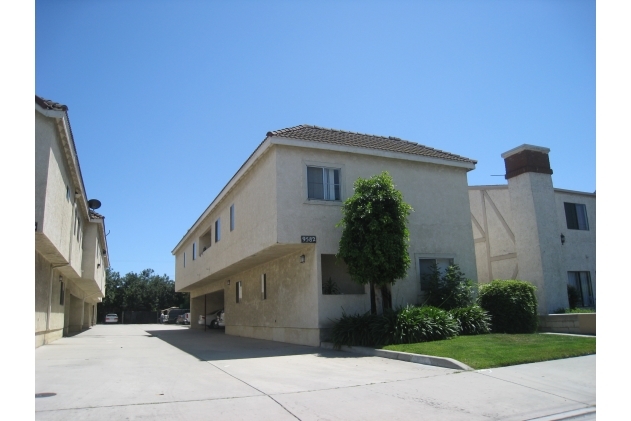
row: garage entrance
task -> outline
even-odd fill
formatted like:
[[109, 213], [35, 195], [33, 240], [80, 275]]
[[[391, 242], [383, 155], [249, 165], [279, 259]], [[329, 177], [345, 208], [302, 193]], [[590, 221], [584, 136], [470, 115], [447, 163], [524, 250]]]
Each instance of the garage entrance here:
[[217, 311], [224, 309], [224, 290], [220, 290], [200, 296], [191, 299], [191, 327], [204, 330], [208, 329], [212, 318]]

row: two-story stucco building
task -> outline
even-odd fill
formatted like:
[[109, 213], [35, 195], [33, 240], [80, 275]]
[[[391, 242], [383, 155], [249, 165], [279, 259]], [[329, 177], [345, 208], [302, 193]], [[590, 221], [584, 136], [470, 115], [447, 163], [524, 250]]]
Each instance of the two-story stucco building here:
[[342, 202], [353, 194], [353, 183], [358, 177], [367, 178], [387, 170], [406, 201], [415, 209], [409, 217], [411, 266], [406, 277], [392, 287], [393, 306], [422, 303], [421, 275], [433, 262], [443, 267], [451, 262], [457, 263], [468, 278], [476, 280], [476, 265], [466, 173], [476, 167], [473, 160], [399, 139], [301, 125], [268, 133], [262, 142], [174, 248], [176, 291], [191, 293], [192, 328], [203, 327], [197, 324], [199, 316], [225, 307], [226, 334], [317, 346], [343, 311], [350, 313], [370, 311], [368, 287], [357, 285], [350, 280], [343, 262], [335, 262], [342, 230], [335, 225], [342, 219]]
[[537, 287], [538, 312], [543, 315], [568, 307], [567, 284], [575, 286], [581, 295], [579, 306], [595, 307], [596, 293], [596, 194], [553, 188], [548, 148], [530, 145], [522, 145], [501, 154], [505, 161], [507, 185], [489, 186], [470, 186], [469, 196], [477, 262], [478, 282], [483, 283], [496, 279], [519, 279], [531, 282]]
[[88, 201], [82, 177], [66, 106], [35, 96], [35, 330], [35, 347], [46, 344], [72, 332], [78, 332], [95, 324], [96, 304], [104, 297], [105, 285], [105, 268], [109, 266], [103, 217], [91, 208], [98, 208], [97, 201]]

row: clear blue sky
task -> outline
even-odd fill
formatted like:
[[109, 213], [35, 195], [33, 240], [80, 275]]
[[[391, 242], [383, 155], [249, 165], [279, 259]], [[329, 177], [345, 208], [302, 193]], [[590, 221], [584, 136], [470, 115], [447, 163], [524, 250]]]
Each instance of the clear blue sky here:
[[478, 160], [477, 168], [469, 173], [469, 184], [504, 184], [501, 153], [524, 143], [549, 147], [554, 187], [592, 192], [596, 189], [596, 12], [594, 0], [434, 1], [100, 1], [35, 1], [35, 91], [38, 95], [67, 105], [88, 196], [102, 201], [112, 268], [122, 274], [150, 268], [174, 278], [174, 259], [170, 252], [269, 131], [303, 124], [402, 138]]

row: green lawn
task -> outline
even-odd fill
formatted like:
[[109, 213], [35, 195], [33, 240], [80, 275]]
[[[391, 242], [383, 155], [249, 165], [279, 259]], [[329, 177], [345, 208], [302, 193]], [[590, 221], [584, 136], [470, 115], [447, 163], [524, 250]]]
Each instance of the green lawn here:
[[429, 342], [385, 346], [383, 349], [396, 351], [452, 358], [461, 362], [475, 369], [481, 369], [544, 361], [592, 354], [596, 354], [596, 338], [547, 334], [487, 334], [472, 336], [460, 336], [452, 339]]

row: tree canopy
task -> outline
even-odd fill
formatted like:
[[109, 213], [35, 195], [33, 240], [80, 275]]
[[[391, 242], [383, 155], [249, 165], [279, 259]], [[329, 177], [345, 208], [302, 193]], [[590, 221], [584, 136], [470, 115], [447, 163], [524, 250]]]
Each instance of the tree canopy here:
[[[361, 284], [371, 284], [371, 308], [373, 312], [377, 311], [374, 295], [374, 287], [379, 287], [378, 292], [387, 292], [387, 287], [406, 275], [411, 263], [408, 252], [409, 232], [407, 228], [407, 217], [413, 210], [411, 206], [404, 202], [401, 192], [396, 189], [392, 177], [386, 171], [367, 179], [358, 178], [354, 184], [354, 194], [345, 201], [342, 208], [343, 218], [338, 225], [344, 226], [337, 257], [343, 259], [347, 264], [351, 278]], [[389, 307], [389, 302], [383, 304]]]
[[166, 274], [161, 276], [156, 274], [153, 269], [145, 269], [139, 273], [131, 272], [122, 277], [119, 273], [108, 268], [106, 274], [106, 281], [105, 296], [102, 303], [106, 311], [132, 310], [139, 311], [155, 311], [171, 307], [189, 308], [190, 304], [189, 293], [175, 293], [175, 283]]

